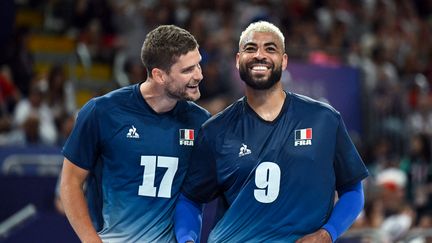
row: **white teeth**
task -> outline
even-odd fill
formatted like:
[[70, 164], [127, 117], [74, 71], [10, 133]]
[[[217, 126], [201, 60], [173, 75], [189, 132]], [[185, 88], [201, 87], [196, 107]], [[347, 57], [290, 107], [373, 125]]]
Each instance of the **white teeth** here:
[[261, 71], [266, 70], [267, 70], [267, 67], [265, 66], [253, 66], [252, 69], [253, 70]]

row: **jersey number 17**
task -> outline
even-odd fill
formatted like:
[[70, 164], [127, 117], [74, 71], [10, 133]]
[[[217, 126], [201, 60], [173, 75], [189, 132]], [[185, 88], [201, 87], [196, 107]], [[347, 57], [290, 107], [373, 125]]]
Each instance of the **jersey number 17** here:
[[[139, 186], [138, 195], [143, 196], [167, 198], [171, 198], [171, 193], [172, 185], [176, 172], [178, 168], [178, 157], [152, 156], [141, 156], [141, 166], [144, 166], [143, 179], [143, 183]], [[163, 176], [159, 186], [159, 191], [155, 185], [155, 181], [156, 169], [160, 167], [167, 169]]]

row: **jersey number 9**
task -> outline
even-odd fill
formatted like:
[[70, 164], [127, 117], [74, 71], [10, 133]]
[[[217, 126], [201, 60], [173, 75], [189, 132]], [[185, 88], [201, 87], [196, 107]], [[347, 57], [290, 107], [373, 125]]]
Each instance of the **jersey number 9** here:
[[279, 194], [280, 186], [281, 172], [280, 168], [276, 163], [270, 162], [264, 162], [259, 164], [255, 172], [255, 183], [258, 189], [254, 189], [254, 195], [256, 200], [262, 203], [271, 203], [276, 200]]

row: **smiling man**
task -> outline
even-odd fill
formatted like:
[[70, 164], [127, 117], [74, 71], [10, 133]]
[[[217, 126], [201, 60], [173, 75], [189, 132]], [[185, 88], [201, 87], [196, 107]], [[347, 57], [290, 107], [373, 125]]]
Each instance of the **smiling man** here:
[[[82, 242], [176, 242], [173, 227], [173, 220], [175, 205], [187, 169], [195, 135], [202, 123], [209, 117], [209, 113], [192, 102], [200, 97], [198, 86], [203, 77], [200, 65], [201, 58], [195, 38], [186, 30], [170, 25], [165, 25], [148, 32], [141, 51], [142, 61], [147, 70], [148, 76], [144, 82], [119, 89], [89, 101], [79, 112], [75, 126], [63, 149], [64, 159], [61, 181], [61, 199], [68, 219]], [[87, 179], [87, 197], [84, 196], [83, 184]]]
[[[280, 80], [282, 71], [287, 67], [288, 58], [285, 52], [284, 37], [280, 30], [269, 22], [257, 22], [251, 24], [241, 33], [236, 62], [242, 80], [246, 83], [245, 96], [220, 113], [211, 118], [202, 126], [192, 153], [190, 167], [185, 179], [176, 212], [176, 235], [179, 242], [198, 241], [200, 205], [221, 196], [225, 199], [227, 206], [225, 213], [210, 233], [209, 242], [333, 242], [353, 223], [364, 204], [363, 192], [361, 181], [367, 176], [368, 172], [348, 135], [341, 115], [332, 107], [304, 96], [284, 91]], [[338, 194], [340, 200], [334, 205], [335, 190]]]

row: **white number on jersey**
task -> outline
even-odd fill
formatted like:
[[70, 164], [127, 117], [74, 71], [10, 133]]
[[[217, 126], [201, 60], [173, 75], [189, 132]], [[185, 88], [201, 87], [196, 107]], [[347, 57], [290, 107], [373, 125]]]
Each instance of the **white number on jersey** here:
[[254, 195], [257, 201], [264, 203], [271, 203], [276, 200], [279, 194], [281, 173], [280, 167], [276, 163], [270, 162], [263, 162], [256, 168], [255, 179], [255, 183], [258, 189], [254, 189]]
[[171, 198], [171, 189], [175, 174], [178, 168], [178, 158], [174, 157], [154, 156], [141, 156], [141, 165], [144, 166], [143, 179], [143, 183], [139, 186], [138, 195], [145, 196], [156, 197], [156, 193], [157, 189], [154, 184], [155, 184], [156, 167], [160, 167], [167, 168], [167, 169], [161, 181], [157, 195], [157, 197], [167, 198]]

